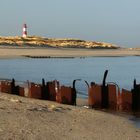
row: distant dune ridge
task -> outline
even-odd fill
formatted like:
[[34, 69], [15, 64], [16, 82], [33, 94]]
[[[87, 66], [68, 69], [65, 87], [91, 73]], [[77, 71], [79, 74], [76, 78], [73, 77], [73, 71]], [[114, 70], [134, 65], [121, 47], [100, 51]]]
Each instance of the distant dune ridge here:
[[15, 37], [0, 37], [0, 45], [7, 46], [29, 46], [38, 47], [36, 46], [41, 47], [47, 47], [64, 48], [86, 48], [93, 49], [91, 48], [95, 49], [93, 48], [102, 49], [116, 49], [121, 48], [118, 46], [113, 44], [101, 42], [89, 41], [82, 40], [78, 39], [69, 39], [71, 38], [65, 39], [61, 39], [47, 38], [34, 36], [30, 36], [25, 38], [17, 36], [13, 36]]

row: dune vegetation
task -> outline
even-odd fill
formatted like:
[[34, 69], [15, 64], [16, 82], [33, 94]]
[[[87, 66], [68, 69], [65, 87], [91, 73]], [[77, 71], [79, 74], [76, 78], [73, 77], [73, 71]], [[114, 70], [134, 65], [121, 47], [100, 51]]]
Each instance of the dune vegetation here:
[[30, 36], [25, 38], [17, 36], [12, 36], [14, 37], [0, 37], [0, 45], [3, 46], [22, 46], [39, 47], [47, 47], [64, 48], [86, 48], [93, 49], [91, 48], [104, 49], [116, 49], [120, 48], [116, 45], [110, 44], [111, 43], [98, 42], [92, 41], [88, 41], [77, 39], [69, 39], [71, 38], [66, 39], [62, 39], [48, 38], [41, 37], [35, 36]]

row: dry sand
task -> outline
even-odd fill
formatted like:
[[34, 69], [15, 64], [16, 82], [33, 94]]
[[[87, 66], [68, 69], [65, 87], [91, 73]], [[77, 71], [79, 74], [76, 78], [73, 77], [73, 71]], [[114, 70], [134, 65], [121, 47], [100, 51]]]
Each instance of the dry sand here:
[[65, 105], [58, 104], [54, 102], [38, 100], [25, 98], [8, 94], [0, 93], [0, 140], [140, 140], [140, 129], [136, 128], [125, 117], [99, 111], [92, 109], [88, 109], [81, 107], [77, 107]]
[[95, 49], [60, 49], [40, 48], [31, 48], [27, 47], [21, 48], [20, 49], [15, 47], [7, 48], [2, 47], [1, 49], [0, 47], [0, 57], [3, 58], [15, 57], [19, 57], [27, 55], [32, 56], [43, 56], [60, 57], [84, 57], [101, 56], [140, 56], [140, 50], [121, 49], [115, 49], [107, 50], [103, 49], [99, 50]]

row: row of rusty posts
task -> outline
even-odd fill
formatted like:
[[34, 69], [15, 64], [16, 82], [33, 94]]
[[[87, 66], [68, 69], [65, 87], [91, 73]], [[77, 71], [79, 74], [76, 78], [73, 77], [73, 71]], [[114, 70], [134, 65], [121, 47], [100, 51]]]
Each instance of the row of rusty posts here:
[[134, 80], [134, 85], [132, 90], [131, 91], [124, 89], [123, 88], [121, 94], [120, 91], [119, 86], [115, 83], [112, 82], [106, 83], [106, 79], [108, 72], [108, 70], [106, 70], [104, 74], [103, 81], [101, 85], [97, 84], [93, 82], [91, 82], [91, 86], [89, 87], [88, 98], [88, 102], [90, 107], [95, 108], [109, 109], [117, 111], [134, 112], [140, 112], [140, 84], [136, 84], [136, 80]]
[[[11, 80], [5, 80], [0, 82], [0, 91], [6, 93], [18, 95], [25, 97], [40, 99], [53, 101], [57, 101], [55, 102], [71, 105], [76, 105], [76, 97], [77, 99], [75, 85], [75, 79], [73, 82], [73, 87], [61, 86], [60, 87], [59, 81], [55, 80], [50, 82], [46, 82], [46, 84], [44, 79], [42, 79], [42, 84], [38, 84], [31, 82], [27, 81], [27, 87], [22, 87], [18, 85], [15, 84], [15, 80], [13, 79]], [[27, 94], [26, 92], [27, 90]]]
[[[97, 84], [93, 82], [91, 82], [90, 86], [89, 86], [87, 81], [85, 81], [88, 87], [88, 103], [90, 107], [95, 108], [109, 109], [117, 111], [128, 111], [139, 112], [140, 110], [140, 84], [137, 84], [135, 79], [134, 81], [133, 88], [131, 91], [124, 89], [123, 88], [121, 93], [119, 87], [116, 83], [111, 82], [107, 83], [106, 82], [106, 78], [108, 73], [107, 69], [104, 74], [103, 80], [102, 84]], [[50, 82], [45, 82], [44, 78], [43, 80], [42, 78], [42, 84], [38, 84], [31, 82], [27, 82], [28, 87], [22, 87], [16, 84], [14, 79], [10, 80], [12, 81], [6, 81], [8, 80], [2, 81], [0, 83], [0, 91], [3, 92], [11, 94], [19, 95], [25, 97], [40, 99], [54, 101], [65, 104], [72, 105], [76, 105], [77, 94], [75, 85], [76, 81], [80, 81], [82, 79], [77, 79], [73, 81], [73, 83], [72, 87], [62, 86], [60, 85], [59, 81], [55, 80]]]
[[18, 95], [22, 95], [24, 92], [24, 88], [17, 85], [15, 85], [15, 81], [13, 78], [11, 81], [7, 80], [5, 81], [1, 81], [0, 87], [0, 91], [6, 93]]

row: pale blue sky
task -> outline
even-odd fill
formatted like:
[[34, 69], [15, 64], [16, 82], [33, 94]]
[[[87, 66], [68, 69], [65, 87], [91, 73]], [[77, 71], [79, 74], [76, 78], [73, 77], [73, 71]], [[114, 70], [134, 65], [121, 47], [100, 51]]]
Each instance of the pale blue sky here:
[[20, 36], [22, 32], [22, 27], [23, 23], [27, 23], [29, 35], [33, 35], [40, 36], [58, 38], [76, 38], [94, 41], [100, 41], [112, 43], [128, 47], [140, 47], [140, 0], [0, 0], [0, 36]]

